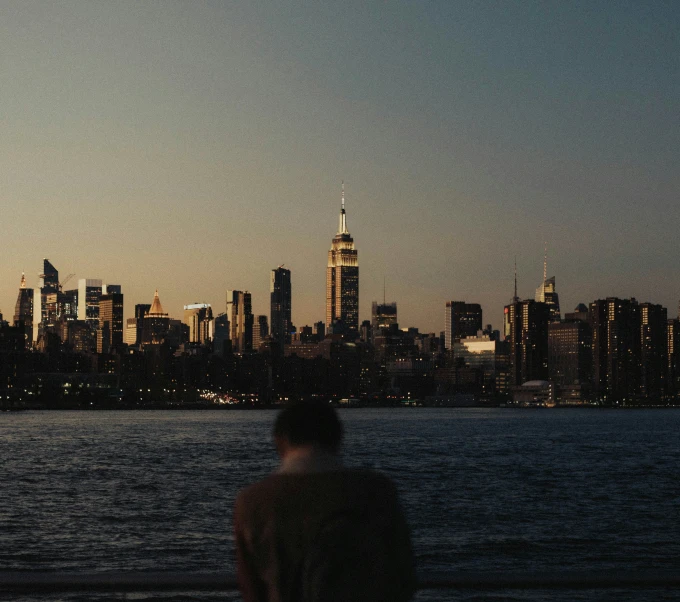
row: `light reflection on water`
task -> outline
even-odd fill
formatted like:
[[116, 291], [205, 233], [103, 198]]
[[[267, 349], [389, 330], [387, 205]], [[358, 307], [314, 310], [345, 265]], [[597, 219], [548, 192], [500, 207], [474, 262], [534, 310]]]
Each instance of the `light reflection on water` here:
[[[680, 464], [680, 412], [669, 410], [598, 411], [592, 410], [537, 411], [470, 409], [425, 409], [369, 410], [354, 409], [340, 412], [346, 427], [345, 463], [382, 470], [396, 480], [412, 530], [419, 568], [427, 570], [541, 570], [627, 568], [677, 568], [680, 555], [680, 488], [677, 484], [677, 468]], [[1, 569], [69, 570], [233, 570], [231, 511], [237, 490], [273, 470], [277, 461], [269, 440], [274, 411], [153, 411], [149, 412], [25, 412], [0, 414], [0, 565]], [[511, 593], [518, 600], [546, 599], [537, 593]], [[218, 599], [211, 596], [164, 596], [156, 599]], [[464, 596], [458, 599], [511, 599], [504, 595]], [[421, 594], [418, 599], [453, 599], [453, 595]], [[592, 599], [587, 593], [550, 599]], [[623, 599], [646, 599], [644, 592]]]

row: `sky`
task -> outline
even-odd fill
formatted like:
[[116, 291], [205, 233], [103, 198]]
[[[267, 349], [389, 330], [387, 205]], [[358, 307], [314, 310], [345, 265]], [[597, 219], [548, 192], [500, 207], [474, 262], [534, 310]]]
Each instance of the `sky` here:
[[36, 288], [45, 256], [65, 275], [123, 285], [127, 318], [137, 303], [151, 303], [155, 288], [171, 317], [181, 318], [184, 303], [206, 302], [222, 313], [228, 289], [251, 290], [255, 314], [269, 314], [269, 271], [282, 264], [292, 271], [293, 321], [297, 327], [325, 319], [325, 274], [328, 251], [338, 223], [341, 182], [345, 182], [348, 227], [358, 248], [360, 271], [360, 320], [369, 319], [373, 300], [397, 301], [400, 326], [438, 333], [443, 330], [445, 301], [481, 302], [485, 322], [501, 329], [503, 306], [511, 300], [516, 256], [519, 297], [532, 298], [543, 277], [544, 244], [548, 246], [548, 276], [554, 276], [563, 311], [611, 295], [664, 304], [675, 317], [680, 296], [677, 261], [680, 214], [680, 3], [673, 1], [415, 2], [373, 1], [316, 2], [35, 1], [0, 2], [0, 311], [11, 321], [22, 271]]

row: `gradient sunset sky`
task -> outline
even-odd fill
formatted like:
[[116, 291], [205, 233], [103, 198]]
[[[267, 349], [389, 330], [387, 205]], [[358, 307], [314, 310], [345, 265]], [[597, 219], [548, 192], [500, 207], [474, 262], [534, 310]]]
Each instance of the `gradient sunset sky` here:
[[337, 229], [341, 180], [345, 181], [349, 229], [360, 253], [360, 320], [369, 319], [372, 300], [382, 300], [385, 277], [388, 301], [398, 301], [400, 326], [442, 331], [447, 299], [482, 303], [485, 320], [500, 329], [503, 307], [513, 295], [513, 260], [517, 256], [519, 296], [531, 299], [542, 278], [544, 243], [548, 242], [548, 276], [555, 275], [563, 312], [598, 298], [617, 296], [664, 304], [677, 316], [680, 202], [680, 1], [489, 2], [475, 1], [370, 2], [22, 1], [0, 3], [0, 219], [3, 245], [0, 257], [0, 310], [11, 321], [22, 271], [33, 288], [46, 256], [65, 277], [96, 278], [123, 286], [127, 317], [136, 303], [151, 303], [155, 288], [171, 317], [181, 318], [183, 304], [206, 301], [222, 313], [227, 289], [251, 290], [255, 314], [269, 314], [269, 272], [282, 263], [293, 272], [293, 321], [297, 327], [325, 319], [325, 269], [330, 242]]

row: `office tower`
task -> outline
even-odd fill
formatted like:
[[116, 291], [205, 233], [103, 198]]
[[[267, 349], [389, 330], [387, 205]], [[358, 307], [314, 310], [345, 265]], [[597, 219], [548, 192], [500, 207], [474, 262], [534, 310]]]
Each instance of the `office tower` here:
[[536, 290], [535, 297], [535, 301], [546, 303], [550, 309], [550, 322], [560, 322], [561, 316], [559, 302], [559, 297], [555, 289], [555, 276], [547, 278], [547, 246], [544, 260], [543, 279], [542, 283]]
[[189, 342], [194, 343], [207, 344], [211, 341], [212, 335], [212, 327], [213, 313], [210, 305], [205, 303], [194, 303], [196, 304], [184, 305], [184, 312], [183, 321], [189, 328]]
[[641, 362], [641, 331], [640, 306], [635, 299], [612, 298], [594, 301], [590, 304], [589, 311], [593, 340], [593, 382], [594, 392], [599, 400], [608, 403], [625, 403], [638, 399], [640, 392]]
[[517, 386], [532, 380], [546, 380], [548, 376], [548, 325], [550, 318], [550, 310], [547, 304], [530, 300], [514, 302], [504, 308], [504, 319], [506, 340], [510, 343], [510, 377], [509, 381], [510, 385]]
[[121, 285], [113, 284], [104, 284], [102, 287], [102, 294], [122, 294], [122, 287]]
[[102, 279], [79, 279], [78, 284], [78, 320], [87, 322], [94, 329], [98, 328], [99, 324], [99, 301], [102, 294]]
[[667, 373], [669, 398], [677, 401], [680, 390], [680, 318], [668, 319], [667, 326]]
[[260, 346], [265, 340], [269, 335], [269, 330], [268, 319], [266, 315], [258, 315], [256, 321], [254, 325], [253, 338], [253, 350], [258, 350]]
[[54, 293], [56, 294], [59, 290], [59, 279], [58, 272], [48, 259], [43, 259], [43, 271], [40, 277], [38, 288], [34, 289], [33, 328], [33, 341], [37, 342], [42, 326], [50, 323], [46, 299], [47, 295]]
[[473, 337], [477, 335], [478, 331], [482, 330], [482, 307], [478, 304], [469, 304], [463, 301], [451, 301], [446, 303], [445, 322], [445, 344], [447, 349], [452, 349], [455, 341], [465, 337]]
[[151, 304], [135, 304], [135, 318], [137, 326], [136, 335], [136, 343], [134, 343], [139, 345], [142, 341], [142, 337], [144, 324], [144, 318], [151, 308]]
[[242, 353], [252, 351], [253, 333], [253, 319], [251, 299], [251, 293], [247, 291], [228, 290], [227, 295], [226, 312], [228, 320], [230, 324], [230, 339], [233, 353]]
[[58, 310], [61, 319], [70, 320], [77, 320], [78, 312], [78, 289], [71, 289], [59, 294], [58, 304], [59, 306]]
[[592, 330], [590, 324], [587, 320], [569, 320], [564, 322], [553, 322], [548, 325], [548, 355], [549, 379], [556, 387], [558, 400], [560, 396], [560, 388], [580, 385], [584, 396], [588, 391], [592, 375]]
[[491, 339], [488, 335], [482, 335], [460, 339], [453, 344], [453, 355], [456, 366], [466, 368], [470, 376], [474, 375], [479, 393], [486, 397], [501, 393], [506, 393], [508, 389], [507, 343]]
[[372, 306], [371, 327], [374, 334], [381, 329], [390, 329], [391, 325], [398, 325], [397, 312], [397, 302], [385, 303], [386, 302], [380, 303], [373, 301]]
[[668, 347], [667, 330], [668, 326], [667, 309], [660, 305], [649, 303], [640, 303], [640, 318], [641, 352], [640, 365], [641, 371], [640, 394], [644, 400], [659, 403], [665, 396], [668, 388], [667, 381]]
[[143, 317], [142, 345], [153, 344], [162, 344], [168, 334], [170, 323], [169, 314], [164, 312], [159, 299], [158, 291], [156, 289], [153, 301], [149, 310]]
[[138, 326], [136, 318], [129, 318], [126, 320], [126, 324], [124, 337], [124, 341], [128, 346], [132, 346], [138, 344]]
[[323, 321], [319, 321], [314, 324], [314, 333], [319, 341], [323, 341], [325, 338], [326, 331], [325, 327], [325, 323]]
[[343, 183], [341, 202], [341, 208], [338, 231], [332, 242], [332, 246], [328, 253], [328, 258], [326, 288], [326, 328], [330, 329], [336, 321], [340, 321], [349, 335], [354, 335], [358, 332], [359, 322], [358, 308], [359, 304], [359, 276], [358, 257], [353, 240], [347, 228], [345, 206], [344, 187]]
[[99, 321], [97, 349], [98, 353], [108, 353], [122, 346], [124, 336], [123, 329], [123, 294], [116, 293], [101, 295], [98, 308]]
[[213, 350], [215, 354], [221, 357], [231, 352], [230, 331], [230, 325], [226, 314], [223, 313], [216, 316], [214, 321], [213, 344]]
[[33, 313], [34, 293], [33, 289], [27, 288], [26, 283], [25, 276], [22, 272], [22, 276], [13, 319], [13, 326], [22, 328], [24, 335], [25, 345], [29, 345], [32, 340], [33, 330]]
[[291, 327], [292, 323], [291, 314], [291, 272], [280, 265], [278, 268], [271, 271], [270, 288], [270, 315], [271, 337], [281, 345], [291, 343]]

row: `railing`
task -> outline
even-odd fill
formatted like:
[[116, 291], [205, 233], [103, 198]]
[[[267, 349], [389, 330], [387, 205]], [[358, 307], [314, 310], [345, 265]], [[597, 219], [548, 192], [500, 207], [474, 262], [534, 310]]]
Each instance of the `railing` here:
[[[150, 592], [173, 591], [216, 592], [233, 591], [237, 589], [235, 576], [224, 573], [186, 572], [124, 572], [72, 573], [17, 571], [0, 571], [0, 592], [24, 593], [77, 591], [84, 592]], [[506, 572], [496, 573], [454, 572], [443, 574], [422, 574], [419, 583], [419, 589], [474, 590], [544, 589], [548, 590], [669, 588], [680, 588], [680, 571], [635, 571], [614, 570], [610, 571], [561, 571], [556, 573], [538, 572]]]

